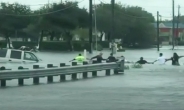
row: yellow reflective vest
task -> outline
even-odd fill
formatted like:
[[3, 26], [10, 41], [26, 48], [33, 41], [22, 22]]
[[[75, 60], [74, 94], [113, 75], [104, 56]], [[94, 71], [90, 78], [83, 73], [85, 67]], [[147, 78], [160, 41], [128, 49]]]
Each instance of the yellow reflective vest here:
[[74, 59], [78, 62], [81, 63], [85, 60], [85, 57], [83, 56], [78, 56]]

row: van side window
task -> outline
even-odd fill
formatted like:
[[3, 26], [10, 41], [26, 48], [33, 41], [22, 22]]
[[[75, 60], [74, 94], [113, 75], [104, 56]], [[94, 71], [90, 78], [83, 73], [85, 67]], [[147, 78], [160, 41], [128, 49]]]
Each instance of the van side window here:
[[22, 52], [21, 51], [17, 51], [11, 50], [11, 53], [10, 58], [17, 59], [21, 59], [21, 54]]
[[37, 57], [33, 54], [29, 52], [24, 52], [24, 60], [28, 60], [37, 61]]
[[6, 57], [7, 51], [7, 49], [0, 49], [0, 57]]

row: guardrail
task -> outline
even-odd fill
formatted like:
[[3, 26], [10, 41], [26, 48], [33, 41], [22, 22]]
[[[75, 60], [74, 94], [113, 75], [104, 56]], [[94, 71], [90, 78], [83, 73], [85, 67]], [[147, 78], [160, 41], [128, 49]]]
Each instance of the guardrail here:
[[76, 61], [72, 63], [72, 66], [66, 66], [64, 63], [60, 64], [60, 67], [54, 66], [52, 64], [48, 64], [47, 67], [47, 69], [42, 68], [42, 66], [40, 69], [39, 65], [34, 65], [33, 68], [35, 69], [31, 70], [28, 70], [28, 68], [19, 67], [19, 70], [14, 71], [8, 70], [0, 71], [0, 77], [1, 87], [5, 87], [6, 86], [6, 82], [7, 80], [18, 79], [18, 85], [23, 86], [24, 84], [24, 79], [33, 78], [33, 84], [37, 85], [38, 83], [39, 85], [39, 78], [42, 77], [47, 77], [48, 83], [52, 83], [53, 81], [53, 76], [60, 76], [60, 81], [65, 81], [66, 79], [66, 75], [71, 75], [71, 79], [74, 80], [78, 79], [77, 78], [77, 73], [82, 73], [83, 78], [87, 78], [88, 76], [88, 72], [92, 72], [92, 76], [95, 77], [97, 76], [97, 71], [107, 70], [106, 71], [106, 75], [109, 76], [110, 74], [110, 70], [113, 69], [114, 69], [114, 74], [124, 73], [124, 60], [122, 60], [122, 61], [110, 63], [89, 64], [87, 62], [83, 62], [83, 65], [77, 65]]

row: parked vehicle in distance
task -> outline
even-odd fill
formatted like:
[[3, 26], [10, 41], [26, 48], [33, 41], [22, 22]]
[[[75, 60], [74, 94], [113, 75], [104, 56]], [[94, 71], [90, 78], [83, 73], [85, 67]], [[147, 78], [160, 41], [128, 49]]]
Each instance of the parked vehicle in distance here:
[[13, 49], [0, 49], [0, 62], [6, 62], [4, 63], [8, 62], [17, 63], [15, 62], [20, 63], [22, 62], [23, 63], [36, 63], [41, 61], [35, 54], [29, 51], [25, 51]]

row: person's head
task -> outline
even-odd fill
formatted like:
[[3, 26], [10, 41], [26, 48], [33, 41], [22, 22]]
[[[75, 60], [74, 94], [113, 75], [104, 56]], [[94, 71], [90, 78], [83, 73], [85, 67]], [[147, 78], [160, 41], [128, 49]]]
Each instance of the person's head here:
[[80, 53], [78, 56], [82, 56]]
[[161, 53], [158, 55], [161, 57], [164, 55]]
[[176, 58], [178, 58], [178, 54], [177, 53], [173, 53], [173, 57]]
[[110, 56], [113, 56], [113, 53], [111, 53]]
[[101, 56], [104, 54], [102, 53], [98, 54]]
[[141, 57], [140, 60], [143, 60], [143, 57]]

